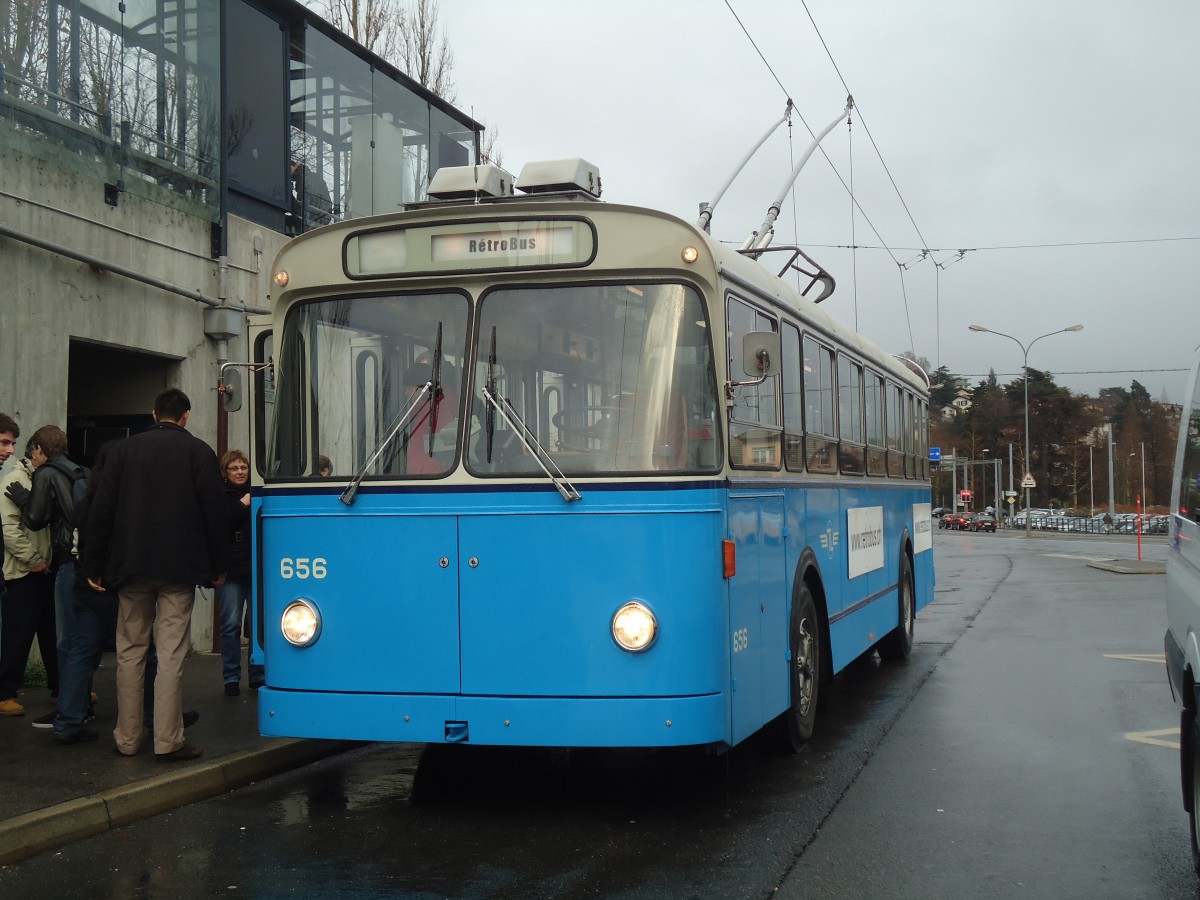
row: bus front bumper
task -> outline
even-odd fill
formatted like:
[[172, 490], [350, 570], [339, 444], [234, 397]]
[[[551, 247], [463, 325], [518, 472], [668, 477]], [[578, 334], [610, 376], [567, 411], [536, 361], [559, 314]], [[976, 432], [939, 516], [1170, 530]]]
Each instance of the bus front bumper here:
[[558, 747], [665, 747], [729, 743], [729, 716], [725, 697], [719, 694], [667, 697], [600, 698], [454, 696], [443, 695], [360, 694], [281, 690], [263, 687], [259, 692], [259, 730], [265, 736], [430, 743], [465, 743], [482, 745]]

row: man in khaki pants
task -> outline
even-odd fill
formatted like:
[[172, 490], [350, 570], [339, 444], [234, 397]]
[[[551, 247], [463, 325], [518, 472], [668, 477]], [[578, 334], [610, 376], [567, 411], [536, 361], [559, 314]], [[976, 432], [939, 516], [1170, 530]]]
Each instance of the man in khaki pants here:
[[190, 621], [196, 586], [219, 586], [225, 578], [229, 522], [217, 459], [211, 447], [185, 430], [191, 403], [183, 391], [170, 387], [156, 396], [153, 413], [156, 425], [119, 443], [111, 452], [92, 503], [83, 566], [89, 583], [96, 590], [117, 589], [119, 597], [116, 676], [118, 715], [114, 735], [117, 750], [128, 757], [137, 753], [143, 741], [143, 683], [152, 630], [159, 660], [154, 692], [154, 750], [159, 763], [199, 758], [201, 750], [185, 743], [182, 708], [182, 668], [190, 641]]

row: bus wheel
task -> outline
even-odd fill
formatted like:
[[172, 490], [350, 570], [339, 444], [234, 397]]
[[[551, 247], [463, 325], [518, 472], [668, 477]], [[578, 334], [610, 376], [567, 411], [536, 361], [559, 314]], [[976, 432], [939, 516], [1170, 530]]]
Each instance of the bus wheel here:
[[1190, 799], [1189, 814], [1191, 852], [1195, 871], [1200, 876], [1200, 799], [1200, 744], [1196, 729], [1196, 716], [1194, 711], [1185, 709], [1182, 716], [1181, 739], [1181, 759], [1184, 782], [1185, 800]]
[[782, 748], [791, 752], [798, 752], [812, 736], [817, 712], [820, 680], [823, 665], [822, 634], [815, 601], [808, 586], [802, 583], [792, 610], [789, 641], [791, 654], [789, 669], [790, 706], [779, 722]]
[[881, 659], [891, 661], [900, 661], [908, 658], [912, 649], [915, 625], [915, 602], [912, 569], [907, 555], [903, 555], [898, 589], [899, 601], [899, 625], [879, 642], [878, 648]]

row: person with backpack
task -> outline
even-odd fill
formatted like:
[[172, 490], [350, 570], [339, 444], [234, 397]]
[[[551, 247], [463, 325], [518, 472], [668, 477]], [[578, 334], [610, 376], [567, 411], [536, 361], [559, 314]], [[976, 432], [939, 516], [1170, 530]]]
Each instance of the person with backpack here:
[[31, 439], [17, 465], [0, 480], [0, 520], [3, 536], [3, 571], [5, 586], [0, 617], [0, 716], [23, 716], [26, 710], [18, 698], [33, 640], [36, 635], [52, 696], [58, 692], [58, 667], [55, 643], [54, 582], [51, 572], [52, 555], [49, 528], [31, 530], [24, 525], [21, 508], [11, 499], [14, 494], [28, 494], [34, 473], [45, 461], [45, 456], [33, 447]]
[[[33, 453], [40, 454], [41, 460], [32, 477], [31, 488], [27, 490], [19, 483], [10, 484], [5, 495], [20, 508], [22, 524], [32, 532], [49, 526], [52, 552], [51, 566], [54, 576], [54, 601], [57, 659], [65, 658], [68, 636], [73, 632], [75, 570], [74, 543], [76, 507], [86, 491], [88, 470], [67, 458], [68, 443], [66, 434], [55, 425], [44, 425], [35, 432], [29, 442]], [[52, 728], [54, 716], [53, 711], [34, 720], [33, 727]]]
[[[99, 732], [86, 726], [93, 713], [90, 695], [92, 680], [106, 647], [114, 638], [117, 626], [118, 600], [115, 592], [96, 592], [87, 582], [81, 566], [76, 565], [74, 608], [74, 630], [68, 637], [65, 655], [60, 657], [60, 685], [59, 700], [53, 720], [53, 738], [59, 744], [66, 745], [94, 741], [99, 738]], [[85, 493], [76, 505], [77, 559], [85, 557], [87, 543], [87, 525], [91, 502], [110, 452], [117, 442], [111, 441], [101, 446], [95, 458]], [[146, 661], [143, 692], [146, 728], [153, 733], [154, 685], [157, 668], [157, 656], [152, 647]], [[199, 714], [193, 711], [183, 711], [183, 724], [185, 729], [198, 722]]]

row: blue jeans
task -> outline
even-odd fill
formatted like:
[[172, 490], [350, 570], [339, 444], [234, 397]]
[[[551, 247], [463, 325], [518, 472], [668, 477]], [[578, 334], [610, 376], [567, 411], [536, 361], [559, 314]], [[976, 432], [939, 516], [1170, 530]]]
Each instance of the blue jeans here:
[[[241, 667], [243, 614], [250, 601], [250, 584], [248, 578], [227, 578], [223, 585], [217, 589], [220, 625], [220, 644], [223, 666], [223, 682], [228, 683], [239, 683], [241, 675]], [[261, 684], [264, 677], [263, 666], [249, 664], [249, 677], [251, 685]]]
[[56, 645], [60, 662], [65, 657], [74, 616], [75, 592], [75, 561], [58, 562], [55, 572], [54, 599], [56, 622]]
[[[99, 594], [88, 591], [75, 591], [73, 595], [72, 630], [67, 636], [65, 654], [60, 659], [60, 675], [59, 696], [54, 724], [55, 734], [77, 735], [91, 711], [91, 684], [94, 673], [107, 646], [115, 635], [118, 605], [117, 592]], [[157, 664], [153, 649], [148, 657], [145, 673], [145, 704], [147, 724], [152, 727], [153, 713], [153, 687]]]

